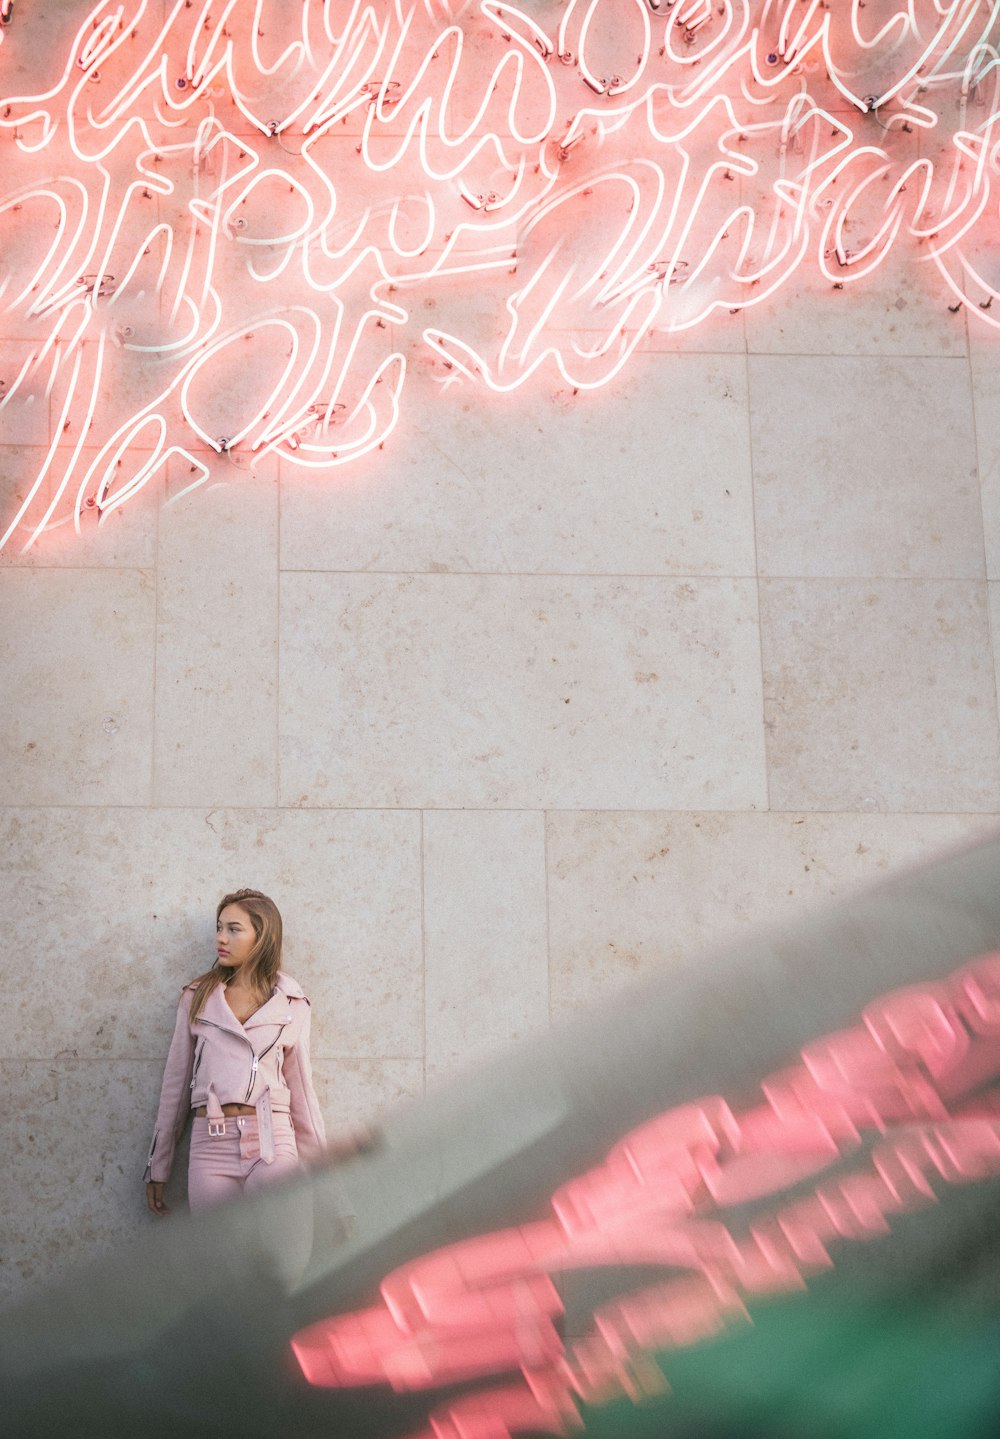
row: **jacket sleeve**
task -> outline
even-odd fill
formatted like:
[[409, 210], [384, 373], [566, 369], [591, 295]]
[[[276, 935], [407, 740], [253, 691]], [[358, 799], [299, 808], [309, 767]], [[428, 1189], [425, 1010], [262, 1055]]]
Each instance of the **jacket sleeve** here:
[[165, 1066], [156, 1121], [144, 1177], [145, 1181], [165, 1182], [169, 1177], [177, 1141], [187, 1120], [191, 1101], [191, 1084], [195, 1046], [195, 1039], [190, 1026], [189, 1017], [192, 995], [189, 989], [182, 991], [178, 1006], [174, 1032]]
[[284, 1062], [284, 1076], [290, 1095], [290, 1112], [295, 1131], [300, 1158], [309, 1161], [320, 1157], [326, 1142], [325, 1123], [313, 1085], [310, 1055], [310, 1011], [308, 1001], [302, 1000], [304, 1016], [294, 1045], [286, 1051]]

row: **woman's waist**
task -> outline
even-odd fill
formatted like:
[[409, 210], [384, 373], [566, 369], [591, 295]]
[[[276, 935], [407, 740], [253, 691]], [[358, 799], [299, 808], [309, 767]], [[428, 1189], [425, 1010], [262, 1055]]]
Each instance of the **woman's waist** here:
[[[266, 1093], [270, 1109], [274, 1112], [288, 1112], [290, 1108], [290, 1095], [288, 1090], [281, 1087], [265, 1086], [259, 1095], [255, 1094], [252, 1102], [225, 1100], [218, 1096], [222, 1114], [229, 1117], [242, 1115], [247, 1116], [257, 1114]], [[210, 1117], [207, 1091], [192, 1096], [192, 1114], [198, 1118]]]
[[[247, 1104], [225, 1102], [221, 1104], [222, 1114], [227, 1117], [232, 1117], [240, 1115], [255, 1115], [257, 1111], [256, 1106]], [[198, 1118], [207, 1118], [207, 1105], [199, 1105], [192, 1110], [194, 1116]]]

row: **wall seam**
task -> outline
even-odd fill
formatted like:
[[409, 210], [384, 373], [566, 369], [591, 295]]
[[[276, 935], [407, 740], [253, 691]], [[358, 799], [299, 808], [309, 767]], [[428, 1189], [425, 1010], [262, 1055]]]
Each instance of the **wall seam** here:
[[754, 584], [756, 599], [756, 610], [761, 698], [760, 719], [764, 769], [764, 812], [771, 812], [770, 765], [768, 739], [764, 661], [763, 618], [756, 507], [756, 480], [752, 413], [753, 393], [749, 343], [747, 343], [744, 353], [746, 395], [746, 419], [751, 508], [751, 520], [754, 555]]

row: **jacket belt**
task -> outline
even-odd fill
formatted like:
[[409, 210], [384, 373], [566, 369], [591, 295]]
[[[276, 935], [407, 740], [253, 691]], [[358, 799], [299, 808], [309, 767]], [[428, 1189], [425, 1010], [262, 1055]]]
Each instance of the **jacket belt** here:
[[[273, 1135], [271, 1098], [269, 1087], [265, 1089], [254, 1105], [257, 1123], [260, 1158], [267, 1164], [273, 1163], [275, 1157]], [[206, 1113], [209, 1134], [214, 1137], [224, 1136], [226, 1132], [226, 1117], [215, 1090], [214, 1083], [209, 1083], [206, 1100]]]

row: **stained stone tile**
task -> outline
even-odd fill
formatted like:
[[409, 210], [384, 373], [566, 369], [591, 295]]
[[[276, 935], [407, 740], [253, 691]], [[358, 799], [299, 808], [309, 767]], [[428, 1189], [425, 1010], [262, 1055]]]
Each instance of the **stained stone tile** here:
[[[162, 466], [125, 502], [99, 512], [94, 503], [107, 471], [111, 477], [105, 496], [125, 492], [150, 461], [155, 427], [150, 424], [128, 437], [128, 420], [164, 386], [161, 369], [150, 379], [151, 364], [113, 346], [109, 350], [85, 444], [77, 451], [77, 429], [84, 415], [85, 394], [73, 398], [69, 386], [74, 367], [65, 362], [52, 377], [48, 364], [39, 366], [0, 411], [0, 440], [11, 449], [0, 449], [0, 540], [17, 523], [2, 552], [4, 563], [16, 561], [49, 565], [148, 566], [154, 563], [156, 517], [164, 486]], [[90, 341], [78, 347], [83, 363], [78, 387], [85, 392], [92, 381], [96, 346]], [[22, 359], [36, 347], [22, 344], [4, 348], [15, 352], [6, 369], [12, 384]], [[73, 524], [77, 500], [83, 500], [79, 534]], [[48, 527], [33, 539], [42, 523]], [[21, 554], [26, 541], [32, 548]], [[50, 381], [53, 394], [45, 396]]]
[[36, 485], [39, 471], [44, 464], [46, 451], [43, 446], [20, 446], [1, 444], [0, 452], [0, 566], [27, 565], [35, 563], [39, 554], [55, 549], [69, 556], [69, 533], [64, 525], [59, 531], [49, 530], [35, 540], [34, 536], [51, 503], [51, 487], [43, 480]]
[[[90, 7], [78, 0], [52, 7], [16, 7], [16, 17], [13, 22], [21, 33], [11, 31], [8, 42], [4, 47], [4, 94], [9, 95], [30, 95], [42, 93], [49, 89], [61, 71], [64, 58], [70, 54], [72, 42]], [[59, 69], [53, 74], [53, 56], [60, 58]], [[159, 11], [162, 0], [154, 0], [154, 13]]]
[[553, 1018], [565, 1018], [659, 967], [678, 962], [714, 945], [736, 941], [754, 927], [783, 922], [828, 900], [996, 829], [996, 816], [837, 814], [584, 813], [553, 813], [546, 817]]
[[968, 311], [969, 355], [974, 369], [981, 364], [990, 365], [997, 365], [1000, 354], [1000, 328], [995, 311], [991, 310], [990, 314]]
[[900, 249], [872, 274], [836, 290], [812, 259], [771, 298], [746, 310], [747, 347], [750, 354], [963, 357], [966, 352], [966, 327], [963, 315], [949, 313], [948, 304], [952, 299], [933, 270], [915, 263], [912, 251]]
[[0, 848], [5, 870], [1, 918], [11, 951], [35, 955], [30, 982], [14, 992], [10, 1054], [45, 1060], [61, 1052], [79, 1059], [143, 1058], [163, 1066], [180, 987], [214, 963], [214, 907], [225, 893], [249, 885], [273, 895], [285, 920], [284, 967], [301, 982], [312, 1002], [312, 1050], [316, 1057], [422, 1058], [423, 1026], [419, 815], [383, 812], [285, 812], [262, 810], [129, 810], [76, 808], [0, 810]]
[[544, 821], [541, 813], [440, 811], [424, 815], [424, 892], [426, 1060], [428, 1078], [436, 1078], [490, 1055], [548, 1025], [548, 976], [545, 897]]
[[[111, 510], [100, 518], [94, 510], [85, 510], [81, 516], [79, 534], [75, 529], [72, 517], [76, 491], [65, 492], [52, 516], [53, 523], [25, 549], [52, 498], [52, 486], [43, 486], [35, 502], [0, 555], [0, 565], [39, 568], [106, 568], [155, 569], [156, 559], [158, 510], [162, 501], [164, 486], [162, 477], [154, 476], [133, 500]], [[15, 487], [18, 509], [27, 492], [22, 484]], [[15, 507], [12, 500], [8, 521], [13, 518]], [[86, 466], [89, 462], [86, 452], [80, 464]], [[0, 478], [0, 492], [4, 491], [4, 482]], [[33, 515], [35, 523], [26, 523]]]
[[751, 401], [758, 560], [761, 574], [789, 576], [910, 576], [973, 578], [983, 575], [983, 543], [970, 387], [966, 361], [923, 359], [757, 357], [750, 360]]
[[421, 1058], [372, 1060], [363, 1059], [320, 1059], [313, 1062], [314, 1082], [326, 1122], [328, 1137], [331, 1141], [359, 1126], [367, 1126], [377, 1131], [379, 1119], [400, 1105], [422, 1097], [424, 1089], [424, 1066]]
[[[419, 816], [411, 812], [349, 812], [327, 815], [327, 825], [313, 828], [307, 814], [277, 813], [276, 830], [287, 837], [280, 879], [290, 969], [300, 977], [313, 1004], [314, 1032], [312, 1044], [314, 1057], [376, 1059], [421, 1057], [423, 1052], [423, 985], [420, 916], [420, 857]], [[300, 830], [296, 820], [307, 820]]]
[[46, 391], [45, 377], [35, 372], [19, 380], [34, 351], [32, 343], [5, 338], [0, 344], [0, 543], [0, 563], [14, 563], [47, 510], [51, 495], [51, 486], [45, 478], [36, 486], [36, 481], [45, 464], [50, 438], [50, 398]]
[[761, 585], [761, 622], [770, 804], [776, 810], [992, 811], [1000, 807], [996, 697], [984, 585], [968, 582], [819, 580], [768, 582]]
[[[156, 662], [155, 799], [159, 804], [248, 805], [273, 803], [277, 781], [276, 723], [278, 594], [277, 583], [277, 488], [273, 479], [256, 478], [248, 471], [236, 483], [208, 486], [164, 508], [160, 520]], [[216, 471], [224, 473], [225, 460], [216, 463]], [[172, 472], [172, 486], [183, 482]]]
[[124, 570], [39, 570], [10, 568], [0, 572], [0, 667], [3, 671], [7, 713], [0, 743], [0, 801], [11, 804], [53, 804], [68, 803], [143, 804], [150, 799], [152, 744], [154, 587], [147, 572]]
[[43, 1061], [0, 1061], [0, 1074], [6, 1099], [0, 1119], [0, 1147], [4, 1155], [4, 1242], [0, 1249], [0, 1298], [10, 1299], [46, 1286], [72, 1265], [108, 1253], [123, 1241], [140, 1236], [155, 1219], [147, 1210], [142, 1180], [159, 1085], [158, 1065], [140, 1061], [86, 1061], [62, 1055]]
[[499, 398], [441, 390], [425, 369], [412, 368], [407, 376], [403, 419], [385, 449], [349, 472], [317, 483], [282, 477], [282, 566], [287, 569], [394, 571], [744, 575], [753, 573], [752, 509], [745, 410], [746, 384], [744, 360], [719, 355], [639, 356], [616, 381], [596, 394]]
[[738, 310], [734, 313], [728, 308], [715, 309], [696, 324], [684, 329], [669, 329], [675, 318], [670, 309], [663, 309], [649, 334], [638, 344], [636, 355], [651, 353], [677, 356], [708, 355], [745, 355], [747, 348], [744, 310]]
[[417, 806], [439, 808], [661, 807], [746, 808], [764, 803], [760, 678], [755, 587], [751, 582], [470, 577], [395, 577], [295, 574], [283, 576], [281, 659], [281, 796], [285, 804]]
[[5, 334], [0, 340], [0, 444], [3, 448], [6, 469], [15, 465], [22, 474], [28, 469], [20, 463], [22, 452], [27, 447], [47, 447], [50, 437], [51, 413], [51, 398], [47, 391], [47, 371], [32, 363], [38, 346], [28, 340], [11, 339], [9, 327], [5, 325]]

